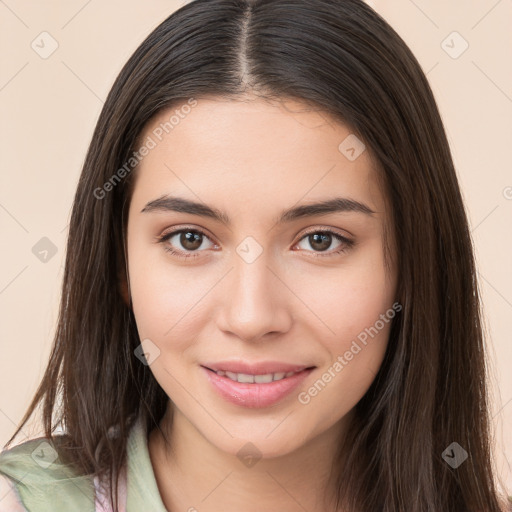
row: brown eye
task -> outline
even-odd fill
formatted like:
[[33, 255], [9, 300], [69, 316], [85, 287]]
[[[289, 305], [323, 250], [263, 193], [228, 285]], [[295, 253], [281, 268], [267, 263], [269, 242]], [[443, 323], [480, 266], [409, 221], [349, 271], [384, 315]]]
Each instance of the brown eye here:
[[202, 244], [202, 234], [194, 231], [182, 231], [179, 235], [179, 242], [184, 249], [192, 251], [199, 249]]
[[308, 235], [308, 239], [311, 247], [316, 250], [320, 251], [324, 251], [328, 249], [332, 242], [332, 235], [328, 233], [316, 233], [311, 235]]
[[[355, 243], [355, 242], [331, 230], [317, 230], [315, 231], [311, 231], [304, 236], [296, 246], [306, 250], [306, 252], [311, 252], [313, 256], [333, 256], [348, 251]], [[300, 244], [307, 240], [308, 247], [300, 247]], [[333, 250], [329, 250], [335, 240], [338, 243]]]
[[214, 246], [209, 237], [201, 231], [194, 229], [179, 229], [167, 233], [158, 238], [158, 242], [163, 243], [164, 245], [164, 249], [175, 256], [183, 258], [197, 257], [209, 246], [203, 247], [205, 241], [210, 241], [210, 248]]

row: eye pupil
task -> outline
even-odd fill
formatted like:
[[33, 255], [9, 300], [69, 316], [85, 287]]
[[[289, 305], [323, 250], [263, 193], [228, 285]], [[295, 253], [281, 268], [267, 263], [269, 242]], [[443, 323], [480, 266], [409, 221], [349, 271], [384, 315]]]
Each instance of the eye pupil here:
[[325, 233], [320, 234], [319, 232], [309, 236], [310, 240], [311, 247], [312, 247], [321, 251], [325, 251], [330, 247], [332, 239], [332, 235]]
[[183, 247], [188, 250], [193, 250], [197, 249], [201, 246], [202, 240], [202, 234], [192, 231], [182, 231], [180, 238], [180, 242]]

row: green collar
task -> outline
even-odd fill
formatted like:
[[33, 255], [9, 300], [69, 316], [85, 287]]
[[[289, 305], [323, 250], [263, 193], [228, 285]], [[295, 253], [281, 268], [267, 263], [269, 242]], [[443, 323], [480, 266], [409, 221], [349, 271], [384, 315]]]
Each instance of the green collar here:
[[145, 427], [139, 418], [132, 428], [127, 443], [127, 512], [139, 512], [142, 510], [150, 510], [153, 512], [167, 512], [160, 495], [149, 454], [148, 443], [148, 434]]

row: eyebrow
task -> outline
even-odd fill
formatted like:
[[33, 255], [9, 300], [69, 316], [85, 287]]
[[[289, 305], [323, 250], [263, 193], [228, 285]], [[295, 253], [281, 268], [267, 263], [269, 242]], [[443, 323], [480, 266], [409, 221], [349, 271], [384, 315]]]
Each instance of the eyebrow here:
[[[338, 197], [311, 204], [299, 205], [283, 211], [280, 216], [275, 221], [276, 224], [280, 224], [301, 218], [318, 215], [322, 215], [339, 212], [356, 212], [371, 216], [376, 213], [363, 203], [349, 198]], [[161, 211], [171, 211], [196, 215], [211, 218], [229, 226], [231, 225], [231, 218], [223, 211], [205, 204], [182, 198], [165, 195], [147, 203], [141, 211], [143, 213]]]

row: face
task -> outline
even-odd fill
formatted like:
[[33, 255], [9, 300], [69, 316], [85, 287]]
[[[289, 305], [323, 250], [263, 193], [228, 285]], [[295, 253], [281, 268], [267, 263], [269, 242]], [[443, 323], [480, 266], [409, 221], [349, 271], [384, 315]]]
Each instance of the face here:
[[[371, 384], [383, 360], [395, 307], [396, 274], [393, 265], [389, 274], [384, 261], [383, 232], [390, 215], [369, 154], [347, 127], [297, 101], [271, 103], [258, 99], [245, 102], [203, 98], [191, 106], [163, 111], [148, 124], [140, 140], [149, 148], [138, 167], [129, 211], [127, 245], [130, 288], [139, 335], [151, 370], [183, 424], [196, 429], [211, 444], [234, 455], [245, 442], [251, 441], [265, 457], [284, 455], [343, 424]], [[226, 366], [274, 362], [278, 366], [254, 368], [221, 376], [205, 368]], [[235, 383], [268, 370], [275, 382]], [[330, 201], [330, 207], [308, 208], [314, 204]]]

